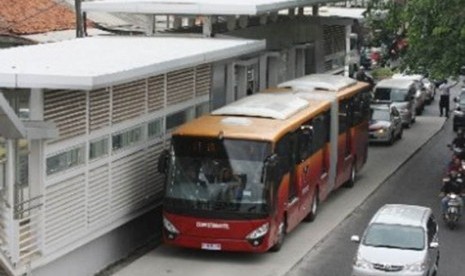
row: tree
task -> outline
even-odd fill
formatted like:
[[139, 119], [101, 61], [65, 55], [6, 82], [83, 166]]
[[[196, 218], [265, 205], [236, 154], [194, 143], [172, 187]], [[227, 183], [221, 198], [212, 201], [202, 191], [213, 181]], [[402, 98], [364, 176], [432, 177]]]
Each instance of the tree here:
[[[465, 65], [465, 8], [465, 0], [414, 0], [392, 1], [374, 0], [367, 10], [367, 18], [373, 18], [373, 11], [380, 9], [386, 9], [386, 17], [376, 24], [384, 24], [382, 39], [386, 44], [390, 40], [395, 42], [391, 46], [391, 54], [402, 55], [402, 68], [423, 73], [427, 72], [434, 78], [441, 78], [458, 75], [461, 66]], [[407, 43], [407, 51], [399, 51], [397, 46], [404, 38]], [[371, 23], [370, 28], [380, 28]]]

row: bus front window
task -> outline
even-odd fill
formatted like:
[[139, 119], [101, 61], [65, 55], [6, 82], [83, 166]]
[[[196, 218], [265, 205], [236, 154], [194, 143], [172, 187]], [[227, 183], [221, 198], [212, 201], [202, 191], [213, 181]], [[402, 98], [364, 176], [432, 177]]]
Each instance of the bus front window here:
[[168, 175], [165, 199], [165, 206], [171, 209], [188, 208], [192, 210], [218, 212], [224, 211], [238, 213], [264, 213], [267, 209], [267, 192], [270, 188], [265, 188], [262, 177], [263, 166], [265, 158], [270, 154], [271, 145], [265, 142], [225, 139], [204, 139], [184, 137], [173, 137], [173, 147], [175, 155], [172, 161]]

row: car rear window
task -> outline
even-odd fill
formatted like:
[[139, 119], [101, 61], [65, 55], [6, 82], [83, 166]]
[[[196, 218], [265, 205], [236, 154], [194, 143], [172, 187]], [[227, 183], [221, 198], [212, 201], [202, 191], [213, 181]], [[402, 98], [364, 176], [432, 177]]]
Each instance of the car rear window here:
[[399, 102], [406, 101], [407, 90], [406, 92], [406, 90], [390, 88], [377, 88], [375, 89], [374, 98], [376, 100], [386, 101]]

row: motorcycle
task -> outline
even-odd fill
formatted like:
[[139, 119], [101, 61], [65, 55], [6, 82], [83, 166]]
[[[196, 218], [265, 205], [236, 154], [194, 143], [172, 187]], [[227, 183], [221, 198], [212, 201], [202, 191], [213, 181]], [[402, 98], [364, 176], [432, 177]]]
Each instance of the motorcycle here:
[[461, 216], [461, 196], [454, 193], [449, 193], [446, 195], [448, 200], [447, 203], [447, 207], [446, 212], [444, 216], [444, 220], [449, 229], [454, 229], [458, 223], [459, 219]]
[[462, 161], [465, 160], [465, 148], [455, 146], [455, 145], [448, 144], [447, 146], [452, 150], [454, 156], [455, 156], [459, 157]]

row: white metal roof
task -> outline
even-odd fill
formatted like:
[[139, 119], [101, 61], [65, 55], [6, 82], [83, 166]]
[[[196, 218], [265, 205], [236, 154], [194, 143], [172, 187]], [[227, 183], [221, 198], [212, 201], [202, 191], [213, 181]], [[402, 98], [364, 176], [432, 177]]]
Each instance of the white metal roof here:
[[285, 88], [291, 88], [295, 90], [302, 89], [318, 89], [332, 91], [339, 91], [343, 89], [352, 85], [356, 84], [357, 81], [348, 77], [343, 76], [339, 75], [325, 74], [313, 74], [305, 76], [299, 78], [284, 82], [279, 84], [278, 87]]
[[82, 3], [82, 11], [89, 11], [114, 12], [154, 14], [169, 14], [173, 15], [178, 14], [213, 15], [255, 15], [268, 12], [278, 11], [284, 9], [301, 6], [307, 6], [319, 3], [324, 3], [329, 1], [317, 0], [237, 0], [233, 1], [229, 0], [178, 0], [174, 1], [160, 0], [97, 0], [93, 1], [86, 1]]
[[333, 16], [349, 18], [353, 19], [362, 20], [364, 19], [364, 15], [362, 15], [366, 12], [366, 8], [341, 7], [337, 7], [323, 6], [325, 7], [320, 7], [319, 10], [318, 15], [321, 16]]
[[309, 102], [290, 93], [276, 94], [269, 94], [263, 93], [261, 94], [255, 94], [241, 99], [237, 101], [215, 110], [211, 113], [214, 115], [237, 115], [263, 117], [277, 119], [286, 119], [303, 109], [309, 106]]
[[89, 37], [58, 42], [28, 46], [17, 47], [0, 50], [0, 87], [21, 88], [92, 89], [130, 81], [179, 69], [251, 53], [265, 49], [265, 41], [256, 40], [180, 37], [128, 37], [114, 36], [112, 37]]

